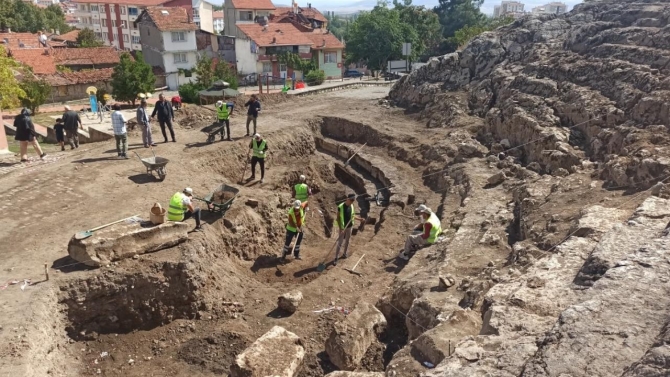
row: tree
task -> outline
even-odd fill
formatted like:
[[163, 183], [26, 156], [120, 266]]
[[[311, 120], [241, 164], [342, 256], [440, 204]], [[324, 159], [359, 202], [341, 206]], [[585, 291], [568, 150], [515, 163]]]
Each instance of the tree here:
[[393, 0], [394, 8], [400, 12], [400, 20], [404, 23], [412, 27], [416, 31], [418, 38], [415, 45], [412, 46], [412, 50], [418, 55], [424, 55], [434, 53], [438, 48], [443, 39], [442, 34], [442, 30], [438, 15], [433, 10], [427, 9], [423, 6], [416, 6], [412, 5], [412, 0]]
[[235, 72], [227, 62], [220, 60], [216, 63], [214, 71], [214, 80], [222, 80], [228, 83], [230, 88], [234, 89], [238, 89], [238, 83], [237, 76]]
[[486, 16], [479, 10], [484, 0], [439, 0], [439, 5], [433, 9], [438, 14], [440, 22], [442, 26], [442, 32], [443, 36], [447, 42], [443, 46], [442, 51], [447, 52], [454, 51], [458, 46], [451, 38], [455, 36], [456, 31], [460, 30], [467, 26], [474, 26], [481, 25], [486, 22]]
[[[385, 3], [380, 3], [370, 12], [361, 12], [351, 25], [347, 34], [348, 38], [346, 46], [347, 62], [365, 62], [371, 70], [385, 70], [387, 61], [393, 59], [398, 59], [402, 57], [402, 43], [408, 42], [418, 46], [418, 36], [416, 30], [409, 25], [402, 22], [400, 18], [400, 12], [396, 9], [389, 9]], [[413, 51], [411, 58], [417, 58], [416, 51]]]
[[298, 54], [289, 52], [285, 52], [278, 55], [278, 59], [281, 64], [286, 64], [287, 67], [293, 70], [301, 71], [304, 75], [308, 74], [311, 70], [316, 70], [317, 66], [313, 60], [309, 59], [302, 59]]
[[65, 21], [65, 16], [61, 8], [56, 5], [51, 5], [45, 8], [41, 8], [21, 0], [0, 0], [0, 29], [5, 29], [10, 28], [16, 32], [28, 32], [35, 33], [41, 30], [47, 32], [52, 30], [64, 33], [72, 30]]
[[144, 62], [143, 57], [141, 52], [137, 52], [134, 62], [128, 53], [123, 53], [120, 57], [120, 62], [114, 69], [111, 83], [113, 96], [116, 100], [124, 102], [131, 102], [134, 107], [138, 94], [152, 92], [155, 87], [155, 78], [151, 66]]
[[93, 30], [86, 28], [81, 30], [80, 30], [76, 40], [78, 47], [99, 47], [103, 46], [102, 41], [98, 40]]
[[52, 88], [50, 84], [44, 80], [31, 77], [23, 80], [20, 84], [20, 86], [24, 93], [21, 99], [21, 104], [31, 110], [31, 113], [36, 114], [39, 106], [45, 103], [51, 93]]
[[203, 54], [198, 59], [195, 66], [194, 71], [197, 75], [196, 82], [205, 88], [209, 88], [215, 80], [213, 62], [211, 58]]
[[3, 46], [0, 46], [0, 94], [2, 95], [0, 101], [0, 108], [6, 109], [18, 106], [20, 102], [20, 99], [26, 95], [16, 79], [13, 71], [17, 69], [21, 66], [14, 60], [6, 56], [5, 50]]
[[484, 32], [494, 30], [499, 27], [506, 25], [514, 21], [513, 17], [502, 17], [500, 18], [495, 18], [487, 19], [478, 24], [470, 26], [466, 26], [456, 31], [454, 37], [449, 38], [449, 42], [458, 48], [462, 48], [473, 38]]

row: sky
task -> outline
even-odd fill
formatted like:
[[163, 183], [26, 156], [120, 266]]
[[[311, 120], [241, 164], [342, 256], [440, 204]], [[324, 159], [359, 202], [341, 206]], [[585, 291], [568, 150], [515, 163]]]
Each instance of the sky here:
[[[376, 0], [298, 0], [298, 5], [302, 7], [306, 6], [309, 1], [312, 5], [321, 11], [327, 10], [344, 13], [353, 12], [360, 10], [368, 10], [375, 6], [377, 2]], [[516, 0], [525, 4], [525, 10], [529, 11], [534, 7], [543, 5], [555, 0]], [[483, 13], [492, 15], [494, 6], [500, 4], [502, 0], [485, 0], [484, 4], [481, 9]], [[423, 5], [427, 7], [433, 7], [438, 4], [438, 0], [413, 0], [413, 5]], [[574, 5], [583, 2], [580, 0], [557, 0], [566, 3], [570, 11]], [[291, 0], [272, 0], [277, 5], [290, 6]], [[222, 0], [215, 0], [212, 2], [218, 4]]]

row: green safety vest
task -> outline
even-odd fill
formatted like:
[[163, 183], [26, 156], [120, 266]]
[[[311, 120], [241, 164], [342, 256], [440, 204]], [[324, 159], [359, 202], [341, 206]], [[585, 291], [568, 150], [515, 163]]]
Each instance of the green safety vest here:
[[[341, 203], [338, 207], [338, 225], [341, 230], [345, 229], [346, 224], [347, 225], [344, 221], [344, 207], [345, 203]], [[351, 209], [351, 227], [355, 226], [354, 225], [355, 219], [355, 208], [353, 203], [352, 202]]]
[[[295, 215], [295, 210], [296, 209], [292, 208], [288, 211], [289, 217], [291, 219], [292, 219], [294, 224], [298, 224], [297, 223]], [[305, 224], [305, 220], [304, 211], [301, 207], [300, 210], [300, 217], [302, 220], [302, 226], [306, 225]], [[290, 223], [287, 223], [286, 229], [293, 232], [297, 232], [297, 228], [290, 225]]]
[[172, 197], [170, 201], [167, 216], [168, 221], [182, 221], [184, 218], [184, 214], [187, 207], [183, 205], [184, 194], [180, 192], [176, 192]]
[[254, 157], [263, 159], [265, 158], [265, 154], [259, 152], [263, 151], [266, 145], [266, 141], [264, 140], [261, 141], [260, 145], [258, 145], [256, 140], [255, 137], [252, 141], [253, 151], [253, 155]]
[[218, 119], [221, 120], [227, 120], [229, 117], [229, 113], [227, 103], [224, 103], [223, 106], [219, 107], [217, 107], [217, 111]]
[[[423, 224], [430, 223], [431, 225], [431, 230], [428, 238], [426, 241], [427, 244], [433, 244], [436, 240], [439, 235], [442, 231], [441, 226], [441, 222], [435, 213], [431, 213], [429, 219]], [[424, 233], [425, 231], [425, 224], [424, 226]]]
[[308, 188], [307, 184], [301, 183], [294, 185], [295, 194], [295, 198], [300, 201], [303, 202], [307, 201], [308, 197]]

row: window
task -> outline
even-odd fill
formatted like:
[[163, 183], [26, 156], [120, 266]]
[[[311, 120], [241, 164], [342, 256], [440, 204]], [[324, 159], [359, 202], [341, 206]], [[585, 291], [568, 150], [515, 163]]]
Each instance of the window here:
[[121, 21], [122, 23], [122, 28], [127, 29], [128, 27], [127, 21], [123, 20]]
[[193, 8], [193, 17], [199, 17], [199, 9], [197, 8]]
[[98, 32], [95, 32], [95, 35], [97, 39], [102, 39], [102, 33]]
[[240, 20], [243, 21], [253, 21], [253, 12], [251, 11], [240, 11]]
[[185, 40], [185, 33], [183, 32], [172, 32], [172, 42], [184, 42]]
[[86, 11], [86, 5], [83, 5], [83, 3], [80, 7], [80, 8], [82, 11]]
[[108, 37], [108, 33], [107, 32], [103, 32], [102, 35], [103, 40], [107, 41], [109, 36]]
[[272, 67], [270, 62], [263, 62], [262, 72], [265, 73], [272, 72]]
[[200, 22], [196, 22], [194, 23], [199, 29], [200, 27]]
[[114, 18], [114, 20], [112, 20], [112, 27], [117, 27], [117, 22]]
[[102, 19], [102, 27], [107, 27], [107, 19]]
[[90, 7], [90, 11], [93, 12], [99, 12], [99, 6], [97, 5], [91, 5]]
[[332, 63], [337, 63], [337, 52], [325, 52], [324, 55], [324, 62], [325, 64]]
[[100, 23], [100, 19], [96, 19], [98, 18], [94, 19], [93, 20], [93, 24], [99, 25]]
[[138, 8], [133, 7], [129, 7], [128, 10], [128, 14], [132, 16], [137, 16], [138, 14]]
[[125, 42], [129, 42], [129, 36], [127, 34], [123, 34], [123, 41]]
[[175, 53], [174, 56], [174, 63], [186, 63], [188, 62], [186, 53]]
[[120, 12], [123, 16], [124, 15], [126, 14], [126, 10], [125, 6], [121, 6], [120, 8]]
[[282, 72], [286, 72], [287, 70], [287, 65], [285, 64], [280, 64], [279, 67], [279, 71]]
[[132, 36], [132, 43], [137, 44], [141, 43], [140, 42], [140, 37], [138, 36]]

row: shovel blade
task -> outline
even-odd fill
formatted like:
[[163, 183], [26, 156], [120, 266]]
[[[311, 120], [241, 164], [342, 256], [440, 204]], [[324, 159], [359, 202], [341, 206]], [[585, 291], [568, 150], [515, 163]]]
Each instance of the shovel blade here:
[[75, 238], [76, 240], [80, 240], [85, 239], [91, 236], [93, 233], [89, 231], [82, 231], [75, 234]]
[[326, 268], [326, 265], [323, 263], [319, 263], [317, 267], [317, 271], [319, 272], [323, 272]]

